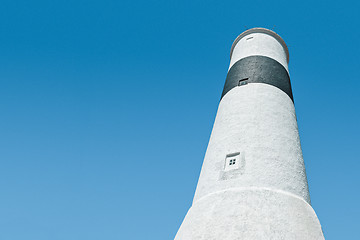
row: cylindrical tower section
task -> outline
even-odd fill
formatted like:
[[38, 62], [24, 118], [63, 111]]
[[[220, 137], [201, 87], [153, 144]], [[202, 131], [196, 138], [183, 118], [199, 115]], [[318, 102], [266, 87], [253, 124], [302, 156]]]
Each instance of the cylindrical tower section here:
[[201, 171], [192, 206], [186, 216], [175, 238], [177, 240], [220, 239], [224, 240], [247, 239], [324, 239], [319, 221], [311, 206], [293, 99], [288, 68], [289, 54], [287, 46], [281, 37], [271, 30], [260, 28], [254, 28], [244, 32], [237, 37], [232, 46], [230, 65], [222, 94], [213, 128]]
[[284, 66], [284, 67], [288, 72], [289, 52], [287, 46], [282, 38], [274, 32], [267, 29], [261, 28], [253, 28], [244, 32], [237, 37], [234, 42], [231, 48], [230, 55], [230, 60], [231, 58], [229, 69], [238, 61], [243, 58], [256, 55], [265, 56], [271, 58], [275, 60]]
[[[195, 202], [211, 193], [231, 188], [245, 188], [254, 187], [281, 190], [297, 195], [310, 203], [308, 188], [301, 148], [293, 99], [288, 70], [289, 53], [285, 43], [275, 32], [261, 28], [255, 28], [244, 32], [235, 41], [231, 49], [231, 57], [230, 66], [204, 161], [194, 200]], [[233, 155], [236, 164], [229, 165]]]

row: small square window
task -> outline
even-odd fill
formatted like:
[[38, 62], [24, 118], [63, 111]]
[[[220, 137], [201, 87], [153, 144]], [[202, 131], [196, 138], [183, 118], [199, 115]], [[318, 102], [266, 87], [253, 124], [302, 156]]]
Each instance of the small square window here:
[[235, 154], [230, 154], [226, 156], [225, 163], [225, 168], [224, 170], [226, 171], [235, 169], [239, 168], [239, 164], [240, 158], [239, 160], [240, 154], [241, 153], [233, 153]]

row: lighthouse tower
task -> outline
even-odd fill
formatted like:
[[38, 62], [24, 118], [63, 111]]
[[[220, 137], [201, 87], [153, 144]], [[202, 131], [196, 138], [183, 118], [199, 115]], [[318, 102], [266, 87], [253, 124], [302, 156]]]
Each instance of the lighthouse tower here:
[[300, 142], [288, 67], [289, 57], [288, 49], [283, 39], [273, 31], [262, 28], [253, 28], [244, 32], [237, 37], [231, 48], [229, 69], [202, 168], [192, 205], [175, 237], [175, 240], [251, 240], [266, 239], [303, 240], [324, 239], [320, 223], [311, 205], [306, 175]]

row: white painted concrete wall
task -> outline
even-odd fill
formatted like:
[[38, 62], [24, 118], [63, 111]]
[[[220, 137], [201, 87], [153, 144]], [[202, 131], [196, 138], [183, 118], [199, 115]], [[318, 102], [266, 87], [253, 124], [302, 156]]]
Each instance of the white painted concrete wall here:
[[[223, 98], [220, 103], [204, 161], [192, 206], [186, 216], [174, 240], [254, 240], [264, 239], [319, 240], [324, 239], [321, 226], [315, 213], [311, 206], [304, 164], [301, 150], [295, 111], [293, 103], [288, 95], [276, 87], [261, 83], [252, 83], [231, 89]], [[241, 152], [236, 157], [240, 162], [239, 169], [225, 171], [226, 155]]]
[[324, 240], [321, 227], [316, 215], [310, 205], [301, 198], [291, 194], [273, 189], [257, 188], [247, 188], [229, 189], [211, 194], [197, 202], [190, 209], [174, 240]]
[[281, 44], [273, 37], [267, 34], [263, 33], [252, 33], [248, 35], [239, 40], [233, 50], [232, 55], [230, 63], [229, 69], [238, 61], [243, 58], [250, 56], [259, 55], [268, 57], [272, 58], [282, 64], [288, 72], [287, 56], [285, 50]]
[[[217, 114], [203, 164], [194, 200], [195, 202], [211, 193], [231, 188], [242, 187], [264, 187], [286, 191], [296, 195], [308, 202], [310, 201], [305, 170], [300, 143], [294, 105], [289, 96], [277, 87], [261, 83], [253, 83], [234, 88], [227, 93], [220, 102]], [[245, 158], [245, 166], [239, 172], [227, 177], [222, 174], [226, 155], [238, 152]]]
[[[221, 99], [206, 153], [192, 206], [186, 216], [175, 238], [177, 240], [231, 240], [280, 239], [303, 240], [324, 239], [320, 224], [314, 211], [311, 206], [303, 158], [301, 149], [294, 105], [289, 96], [277, 87], [262, 83], [249, 83], [249, 84], [233, 88]], [[239, 40], [233, 50], [230, 66], [244, 57], [255, 55], [271, 57], [288, 69], [286, 52], [283, 46], [272, 35], [264, 34], [262, 29], [262, 33], [252, 33]], [[232, 159], [236, 159], [237, 166], [224, 166]]]

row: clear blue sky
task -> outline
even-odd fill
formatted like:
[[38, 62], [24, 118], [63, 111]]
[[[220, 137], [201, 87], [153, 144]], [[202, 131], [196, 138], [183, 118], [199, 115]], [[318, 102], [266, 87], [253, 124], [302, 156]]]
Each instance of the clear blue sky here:
[[357, 239], [358, 235], [360, 209], [359, 176], [360, 163], [359, 156], [360, 50], [359, 46], [360, 32], [359, 1], [349, 1], [162, 1], [58, 0], [40, 1], [1, 0], [0, 17], [0, 230], [0, 240], [112, 240], [119, 239], [172, 240], [191, 204], [228, 68], [230, 47], [237, 35], [250, 27], [265, 27], [273, 29], [283, 37], [290, 49], [290, 71], [301, 139], [313, 206], [322, 224], [326, 239]]

